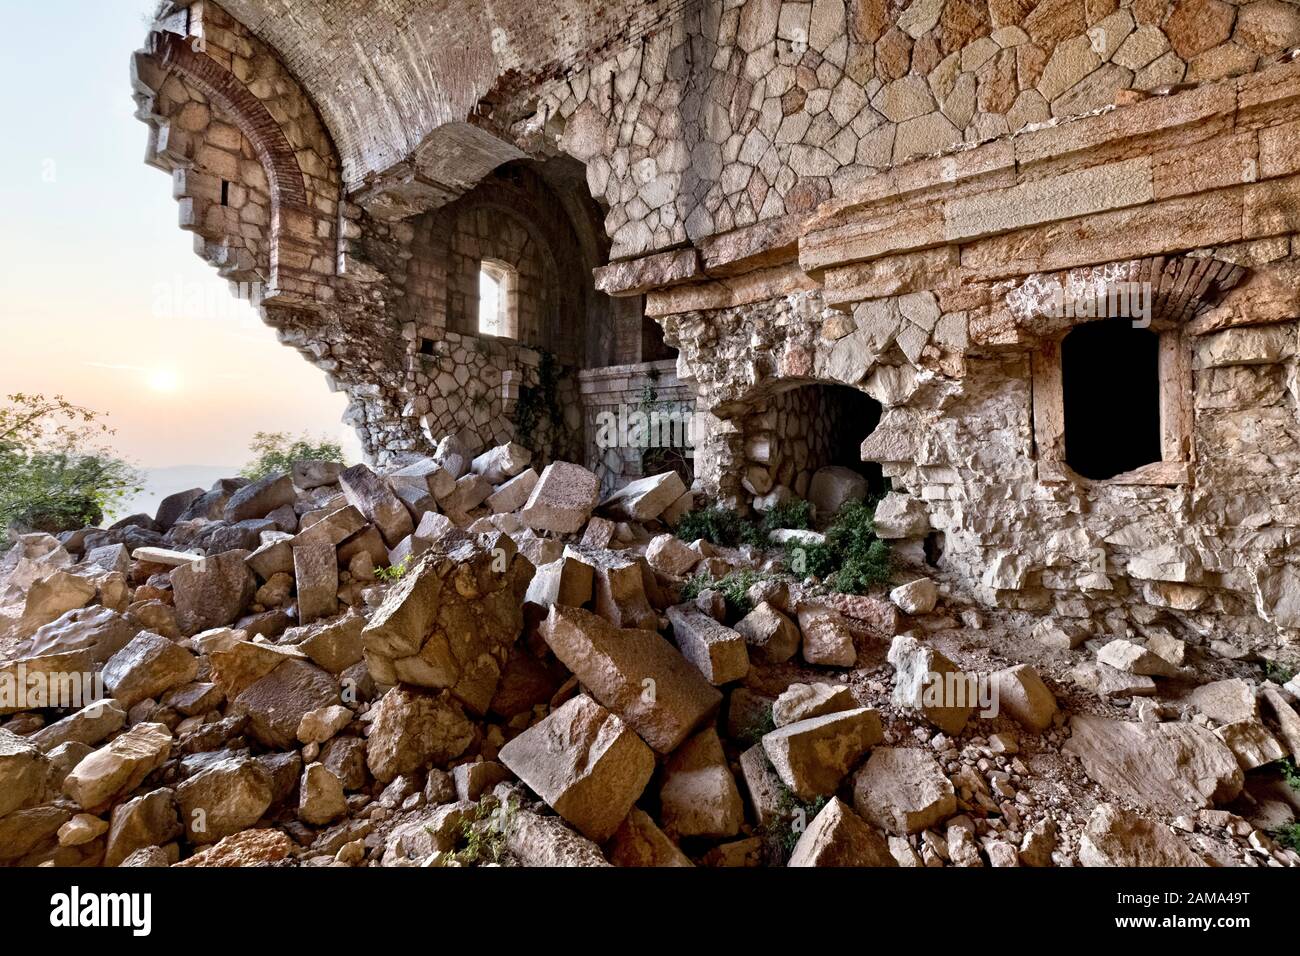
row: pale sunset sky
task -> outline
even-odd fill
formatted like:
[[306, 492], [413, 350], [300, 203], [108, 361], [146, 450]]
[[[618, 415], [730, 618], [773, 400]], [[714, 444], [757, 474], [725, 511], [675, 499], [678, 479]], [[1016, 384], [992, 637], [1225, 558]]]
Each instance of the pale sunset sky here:
[[192, 235], [179, 229], [168, 174], [143, 164], [148, 128], [133, 117], [128, 58], [144, 41], [155, 0], [67, 0], [61, 3], [7, 3], [5, 29], [0, 35], [0, 109], [5, 131], [0, 168], [0, 394], [42, 391], [109, 414], [115, 451], [134, 464], [149, 469], [182, 465], [241, 466], [249, 459], [248, 445], [255, 431], [307, 432], [341, 441], [351, 461], [361, 456], [354, 431], [340, 424], [346, 398], [327, 389], [324, 376], [293, 350], [282, 346], [249, 306], [232, 298], [226, 281], [192, 252]]

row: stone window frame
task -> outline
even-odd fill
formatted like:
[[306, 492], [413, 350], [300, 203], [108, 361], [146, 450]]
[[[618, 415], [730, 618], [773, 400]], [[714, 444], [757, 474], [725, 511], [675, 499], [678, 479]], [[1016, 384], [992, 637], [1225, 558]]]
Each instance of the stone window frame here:
[[482, 305], [480, 298], [477, 328], [477, 335], [512, 340], [519, 340], [519, 271], [507, 261], [498, 258], [482, 257], [479, 261], [480, 283], [482, 275], [486, 274], [499, 288], [498, 305], [498, 332], [489, 331], [484, 327]]
[[1193, 423], [1191, 349], [1181, 328], [1157, 329], [1153, 321], [1151, 331], [1158, 334], [1158, 392], [1161, 459], [1106, 479], [1086, 479], [1070, 467], [1065, 456], [1065, 415], [1061, 353], [1062, 343], [1070, 328], [1056, 334], [1031, 354], [1031, 372], [1033, 387], [1034, 434], [1039, 482], [1072, 482], [1087, 485], [1178, 485], [1190, 483], [1192, 476], [1192, 427]]
[[[1031, 345], [1030, 362], [1033, 448], [1040, 483], [1070, 483], [1083, 487], [1126, 486], [1178, 486], [1192, 483], [1195, 463], [1192, 346], [1185, 324], [1209, 311], [1227, 290], [1238, 284], [1246, 273], [1242, 267], [1209, 257], [1159, 256], [1071, 270], [1059, 274], [1029, 277], [1007, 296], [1007, 305]], [[1077, 326], [1112, 316], [1064, 317], [1048, 310], [1044, 293], [1054, 282], [1058, 288], [1080, 289], [1112, 282], [1150, 283], [1150, 330], [1158, 335], [1157, 368], [1161, 459], [1106, 479], [1088, 479], [1075, 472], [1066, 461], [1065, 413], [1061, 351], [1064, 338]]]

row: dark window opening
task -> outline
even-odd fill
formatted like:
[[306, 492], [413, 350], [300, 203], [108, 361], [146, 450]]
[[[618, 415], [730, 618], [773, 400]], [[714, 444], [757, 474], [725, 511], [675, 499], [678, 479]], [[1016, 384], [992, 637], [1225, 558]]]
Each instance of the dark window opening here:
[[224, 207], [229, 205], [229, 193], [230, 185], [229, 181], [222, 180], [220, 204]]
[[1088, 479], [1103, 480], [1161, 460], [1159, 377], [1159, 337], [1148, 329], [1135, 328], [1129, 319], [1106, 319], [1074, 328], [1062, 341], [1061, 356], [1066, 462], [1076, 473]]
[[420, 355], [431, 356], [434, 354], [434, 340], [428, 338], [420, 337], [418, 345], [418, 351]]
[[844, 386], [820, 386], [826, 407], [826, 418], [830, 426], [829, 434], [830, 444], [827, 464], [848, 467], [867, 478], [870, 496], [880, 495], [886, 489], [880, 463], [863, 461], [861, 457], [861, 447], [865, 438], [871, 434], [879, 423], [882, 411], [880, 403], [860, 390]]
[[927, 566], [938, 569], [944, 553], [944, 533], [937, 531], [932, 531], [923, 539], [923, 551]]

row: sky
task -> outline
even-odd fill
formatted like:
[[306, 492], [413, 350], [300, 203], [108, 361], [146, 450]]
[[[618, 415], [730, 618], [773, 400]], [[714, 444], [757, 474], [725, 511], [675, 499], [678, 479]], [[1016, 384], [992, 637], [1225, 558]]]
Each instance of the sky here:
[[249, 459], [248, 445], [256, 431], [306, 432], [342, 442], [351, 461], [361, 457], [355, 432], [340, 423], [346, 397], [328, 390], [323, 374], [278, 340], [251, 307], [234, 299], [226, 281], [192, 251], [192, 235], [179, 229], [168, 174], [144, 164], [148, 127], [135, 119], [129, 76], [129, 55], [143, 43], [155, 0], [63, 0], [59, 3], [7, 2], [0, 40], [0, 110], [5, 138], [0, 154], [0, 396], [21, 391], [60, 395], [108, 415], [115, 452], [142, 469], [200, 465], [239, 467]]

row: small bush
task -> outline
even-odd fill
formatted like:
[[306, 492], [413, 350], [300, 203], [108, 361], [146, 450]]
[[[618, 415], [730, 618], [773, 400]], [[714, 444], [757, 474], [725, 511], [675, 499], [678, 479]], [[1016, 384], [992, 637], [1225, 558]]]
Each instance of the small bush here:
[[387, 583], [394, 583], [400, 580], [408, 570], [411, 562], [411, 555], [408, 555], [397, 564], [386, 567], [380, 567], [375, 569], [375, 574], [378, 579]]
[[724, 596], [728, 620], [737, 620], [743, 617], [753, 609], [753, 604], [747, 593], [752, 585], [763, 579], [764, 575], [750, 569], [742, 569], [730, 573], [716, 580], [711, 579], [706, 573], [700, 573], [688, 579], [683, 585], [681, 594], [683, 601], [693, 601], [704, 590], [716, 590]]
[[835, 591], [848, 594], [862, 594], [872, 586], [887, 582], [893, 566], [888, 545], [875, 535], [873, 517], [876, 503], [869, 501], [846, 503], [838, 512], [825, 533], [825, 542], [811, 545], [792, 543], [786, 547], [786, 563], [795, 573], [815, 576], [823, 580]]
[[1287, 757], [1279, 762], [1279, 768], [1286, 783], [1293, 789], [1300, 790], [1300, 773], [1292, 757]]
[[733, 547], [743, 544], [766, 547], [771, 531], [782, 528], [809, 529], [812, 523], [812, 505], [808, 502], [795, 499], [778, 506], [755, 519], [745, 519], [733, 511], [717, 505], [689, 512], [680, 519], [676, 531], [677, 537], [689, 542], [702, 538], [720, 546]]
[[776, 506], [764, 514], [761, 520], [761, 525], [765, 533], [780, 529], [791, 529], [806, 530], [812, 528], [813, 510], [811, 503], [800, 499], [793, 499]]
[[1272, 831], [1272, 836], [1277, 843], [1284, 847], [1300, 852], [1300, 823], [1294, 823]]
[[344, 459], [341, 445], [322, 438], [315, 442], [305, 433], [295, 439], [285, 432], [257, 432], [249, 447], [256, 457], [241, 471], [242, 475], [254, 481], [274, 474], [288, 473], [295, 462], [305, 460], [329, 461], [342, 463]]

